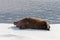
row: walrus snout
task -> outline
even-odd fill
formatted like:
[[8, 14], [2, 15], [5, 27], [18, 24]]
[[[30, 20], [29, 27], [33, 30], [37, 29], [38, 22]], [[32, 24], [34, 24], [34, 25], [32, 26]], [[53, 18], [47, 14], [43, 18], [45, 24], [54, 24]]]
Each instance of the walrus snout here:
[[44, 29], [50, 31], [50, 27], [49, 25], [47, 28]]

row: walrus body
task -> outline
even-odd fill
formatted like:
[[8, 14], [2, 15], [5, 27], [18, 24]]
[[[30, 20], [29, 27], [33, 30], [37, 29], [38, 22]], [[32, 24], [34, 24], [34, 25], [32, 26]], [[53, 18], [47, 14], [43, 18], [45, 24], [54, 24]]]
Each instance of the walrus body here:
[[23, 19], [13, 23], [15, 24], [13, 25], [17, 25], [15, 26], [18, 27], [21, 29], [38, 29], [49, 30], [50, 28], [50, 27], [49, 23], [39, 18], [23, 18]]

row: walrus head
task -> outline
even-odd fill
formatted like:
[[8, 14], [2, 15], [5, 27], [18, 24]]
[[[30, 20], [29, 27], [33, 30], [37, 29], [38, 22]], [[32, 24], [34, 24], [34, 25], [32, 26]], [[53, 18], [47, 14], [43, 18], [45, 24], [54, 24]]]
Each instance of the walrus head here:
[[43, 22], [43, 29], [46, 30], [50, 30], [50, 26], [48, 22], [44, 21]]

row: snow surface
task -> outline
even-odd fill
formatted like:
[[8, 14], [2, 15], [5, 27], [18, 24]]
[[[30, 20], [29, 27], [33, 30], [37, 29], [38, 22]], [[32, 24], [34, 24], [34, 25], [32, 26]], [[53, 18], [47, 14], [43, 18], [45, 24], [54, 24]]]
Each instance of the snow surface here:
[[15, 25], [6, 23], [0, 23], [0, 40], [60, 40], [60, 31], [59, 33], [60, 29], [60, 24], [50, 24], [51, 28], [50, 27], [50, 31], [40, 30], [35, 30], [29, 29], [21, 30], [15, 27]]

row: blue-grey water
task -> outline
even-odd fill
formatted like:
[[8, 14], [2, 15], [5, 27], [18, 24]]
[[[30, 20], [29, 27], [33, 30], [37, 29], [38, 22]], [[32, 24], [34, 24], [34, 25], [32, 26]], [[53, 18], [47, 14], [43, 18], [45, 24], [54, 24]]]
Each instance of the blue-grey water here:
[[34, 17], [43, 18], [43, 19], [48, 21], [48, 22], [53, 24], [58, 23], [60, 23], [60, 0], [0, 0], [0, 23], [11, 23], [20, 19], [24, 17]]

